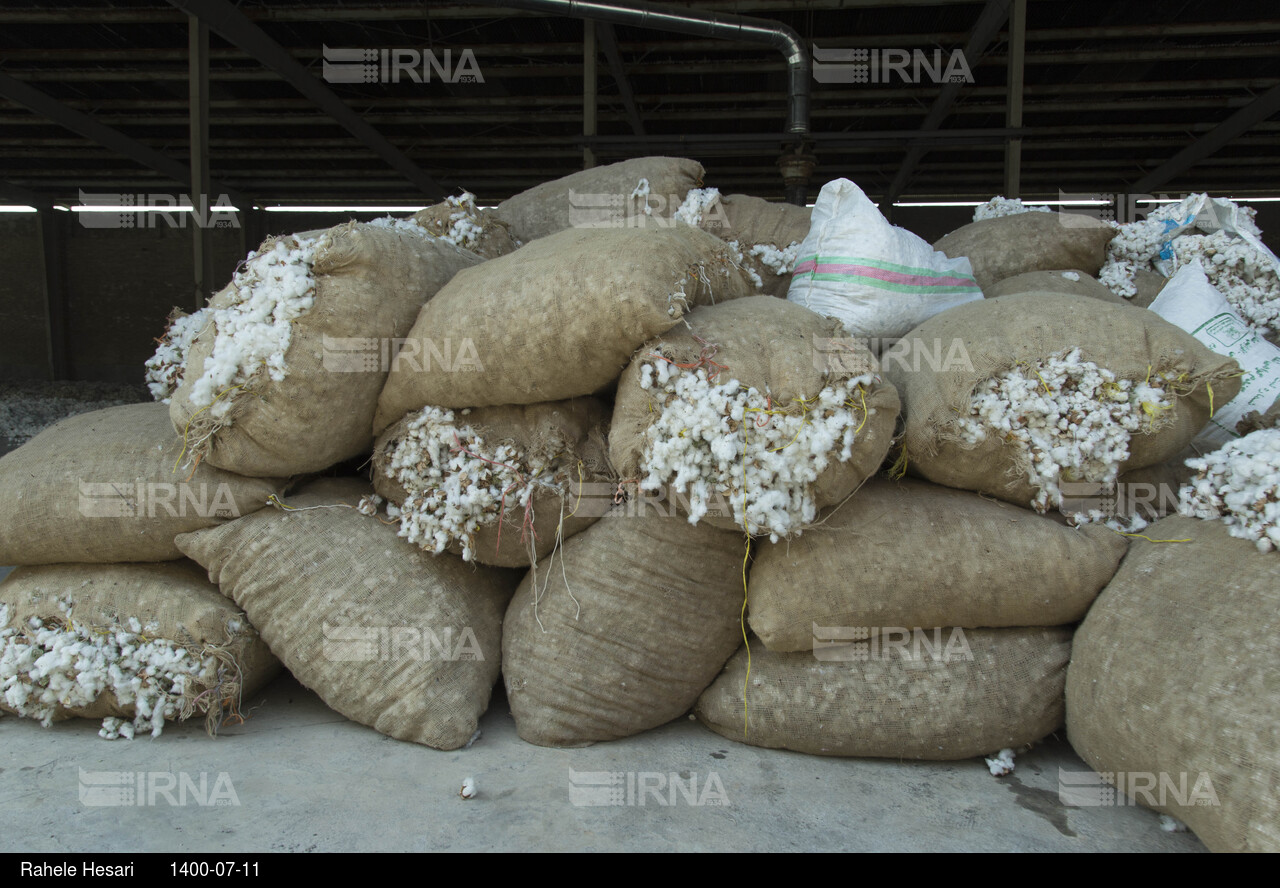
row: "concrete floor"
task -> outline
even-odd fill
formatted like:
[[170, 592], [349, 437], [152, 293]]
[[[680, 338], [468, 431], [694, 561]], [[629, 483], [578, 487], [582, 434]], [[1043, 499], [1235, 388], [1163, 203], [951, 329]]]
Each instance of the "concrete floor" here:
[[[396, 741], [340, 717], [287, 674], [267, 687], [248, 721], [211, 740], [196, 723], [169, 726], [160, 738], [109, 742], [97, 738], [98, 723], [76, 719], [47, 728], [12, 716], [0, 718], [0, 851], [43, 852], [544, 851], [1204, 851], [1193, 834], [1162, 832], [1156, 814], [1139, 807], [1064, 807], [1057, 798], [1058, 769], [1088, 770], [1064, 741], [1055, 738], [1018, 758], [1014, 774], [995, 779], [980, 759], [951, 763], [915, 763], [814, 757], [735, 744], [687, 718], [627, 740], [575, 750], [542, 749], [520, 741], [501, 689], [482, 723], [482, 736], [470, 749], [444, 752]], [[466, 777], [474, 777], [479, 795], [464, 801], [457, 793]], [[623, 772], [612, 796], [598, 781]], [[125, 791], [105, 785], [125, 771]], [[690, 798], [723, 801], [722, 805], [691, 804]]]

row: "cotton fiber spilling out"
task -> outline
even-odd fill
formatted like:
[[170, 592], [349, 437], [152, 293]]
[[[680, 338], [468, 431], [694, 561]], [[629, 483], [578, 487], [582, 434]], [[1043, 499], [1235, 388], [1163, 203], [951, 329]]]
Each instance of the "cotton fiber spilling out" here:
[[779, 247], [768, 244], [758, 244], [753, 246], [747, 251], [749, 255], [757, 258], [777, 275], [789, 275], [794, 271], [800, 246], [799, 242], [793, 241], [785, 247]]
[[1098, 277], [1116, 293], [1131, 299], [1137, 292], [1136, 276], [1139, 271], [1153, 268], [1169, 278], [1178, 269], [1197, 260], [1203, 265], [1210, 283], [1221, 292], [1237, 313], [1267, 336], [1280, 331], [1280, 262], [1261, 241], [1261, 232], [1254, 220], [1257, 212], [1224, 199], [1210, 199], [1204, 194], [1192, 194], [1180, 201], [1160, 207], [1141, 219], [1121, 225], [1109, 246], [1107, 260]]
[[704, 214], [719, 203], [720, 193], [717, 188], [696, 188], [690, 190], [682, 203], [673, 214], [672, 218], [696, 227], [702, 226]]
[[599, 515], [596, 496], [589, 497], [588, 508], [580, 508], [584, 486], [594, 495], [596, 484], [607, 478], [604, 439], [608, 418], [607, 408], [593, 398], [566, 402], [457, 411], [432, 406], [407, 416], [377, 440], [374, 456], [375, 488], [393, 503], [388, 515], [400, 521], [399, 536], [432, 553], [457, 552], [465, 560], [501, 566], [524, 566], [550, 552], [558, 541], [574, 534]]
[[[369, 451], [376, 400], [394, 361], [411, 362], [424, 359], [423, 353], [397, 349], [423, 305], [460, 270], [483, 262], [482, 256], [426, 231], [416, 222], [392, 220], [380, 226], [350, 222], [322, 232], [267, 239], [235, 276], [231, 284], [213, 296], [205, 312], [206, 320], [184, 351], [181, 377], [170, 399], [170, 419], [183, 445], [185, 465], [203, 462], [249, 477], [285, 477], [322, 470]], [[432, 209], [459, 210], [446, 202]]]
[[987, 219], [1020, 214], [1028, 212], [1053, 212], [1049, 207], [1040, 205], [1025, 205], [1022, 200], [1017, 198], [1009, 199], [1002, 196], [997, 196], [975, 207], [972, 221], [979, 221]]
[[[1192, 335], [1150, 311], [1071, 293], [1004, 295], [958, 307], [925, 322], [883, 355], [883, 368], [905, 403], [906, 429], [899, 458], [908, 470], [943, 485], [984, 493], [1021, 506], [1043, 510], [1063, 506], [1069, 493], [1071, 511], [1084, 512], [1079, 497], [1107, 497], [1105, 487], [1121, 473], [1164, 464], [1179, 454], [1207, 424], [1215, 408], [1231, 401], [1241, 390], [1240, 367], [1230, 356], [1215, 354]], [[939, 358], [948, 347], [955, 358]]]
[[1082, 358], [1079, 348], [1029, 364], [1019, 365], [980, 384], [974, 392], [968, 416], [959, 422], [964, 443], [978, 445], [992, 435], [1025, 448], [1030, 481], [1037, 491], [1030, 505], [1041, 513], [1062, 505], [1062, 481], [1115, 483], [1121, 465], [1129, 458], [1129, 437], [1172, 405], [1160, 376], [1140, 382], [1117, 378], [1116, 374]]
[[[736, 247], [743, 257], [742, 264], [761, 280], [757, 287], [770, 295], [785, 297], [790, 284], [800, 246], [811, 228], [811, 209], [787, 203], [773, 202], [749, 195], [731, 194], [718, 196], [714, 203], [700, 205], [697, 223], [699, 227]], [[686, 203], [694, 199], [696, 194], [715, 189], [700, 189], [689, 193]]]
[[147, 732], [159, 737], [167, 720], [185, 719], [199, 712], [211, 733], [240, 711], [243, 696], [255, 693], [280, 667], [242, 611], [220, 594], [197, 565], [182, 561], [167, 564], [53, 565], [17, 568], [0, 587], [0, 709], [40, 721], [43, 725], [76, 716], [103, 720], [100, 735], [109, 740]]
[[1190, 485], [1180, 491], [1180, 515], [1204, 519], [1221, 519], [1233, 537], [1253, 541], [1261, 553], [1280, 548], [1280, 429], [1268, 429], [1254, 432], [1199, 459], [1188, 460], [1187, 466], [1197, 472]]
[[888, 450], [900, 405], [896, 390], [882, 379], [878, 362], [862, 342], [838, 337], [839, 324], [782, 299], [761, 295], [693, 310], [686, 323], [639, 349], [619, 382], [609, 439], [610, 458], [627, 493], [676, 506], [693, 524], [704, 519], [718, 526], [779, 538], [798, 535], [820, 509], [845, 499], [878, 469]]
[[458, 195], [447, 197], [443, 202], [419, 211], [414, 216], [403, 219], [387, 216], [368, 223], [371, 227], [388, 228], [435, 239], [459, 248], [474, 252], [488, 259], [510, 252], [518, 246], [505, 225], [479, 209], [471, 192], [464, 192]]
[[174, 313], [168, 327], [158, 343], [157, 351], [146, 363], [145, 381], [155, 401], [168, 404], [182, 380], [187, 351], [195, 338], [209, 321], [207, 307], [190, 314]]
[[63, 620], [30, 619], [25, 626], [8, 627], [8, 606], [0, 605], [0, 643], [0, 686], [6, 706], [49, 727], [62, 706], [65, 710], [91, 706], [102, 694], [111, 693], [120, 705], [136, 707], [136, 716], [130, 721], [112, 717], [105, 718], [100, 735], [106, 739], [133, 738], [136, 732], [150, 732], [153, 737], [161, 735], [165, 721], [181, 716], [187, 687], [215, 685], [220, 661], [212, 655], [204, 656], [156, 636], [156, 624], [142, 625], [134, 617], [125, 625], [106, 632], [75, 621], [70, 601], [62, 601]]
[[1174, 240], [1173, 247], [1177, 265], [1181, 267], [1199, 260], [1211, 282], [1239, 314], [1267, 335], [1280, 332], [1280, 277], [1274, 257], [1263, 253], [1252, 245], [1223, 231], [1205, 235], [1185, 235]]
[[461, 545], [463, 560], [475, 560], [475, 533], [479, 527], [497, 522], [508, 506], [528, 512], [537, 484], [557, 487], [544, 465], [528, 465], [514, 447], [507, 445], [490, 446], [451, 410], [429, 407], [407, 423], [407, 430], [384, 470], [410, 492], [400, 508], [400, 536], [438, 555], [453, 545]]
[[714, 500], [732, 507], [733, 522], [751, 533], [768, 533], [773, 542], [797, 532], [816, 518], [817, 505], [811, 488], [831, 461], [846, 463], [852, 458], [855, 438], [872, 413], [865, 399], [877, 377], [868, 374], [836, 382], [796, 405], [775, 404], [770, 397], [731, 378], [723, 382], [710, 378], [706, 369], [683, 370], [667, 359], [657, 357], [641, 364], [641, 386], [661, 407], [649, 431], [641, 462], [649, 471], [639, 483], [640, 490], [668, 490], [688, 497], [690, 523], [698, 523]]
[[[315, 285], [312, 268], [321, 237], [295, 236], [278, 240], [263, 252], [252, 251], [232, 278], [230, 297], [222, 307], [205, 309], [217, 332], [211, 354], [204, 363], [203, 372], [190, 389], [190, 404], [197, 409], [207, 408], [215, 420], [226, 416], [233, 401], [220, 397], [236, 386], [242, 385], [262, 367], [273, 381], [282, 381], [289, 373], [284, 357], [292, 338], [293, 322], [310, 311], [314, 303]], [[193, 330], [185, 342], [188, 348], [193, 337]]]

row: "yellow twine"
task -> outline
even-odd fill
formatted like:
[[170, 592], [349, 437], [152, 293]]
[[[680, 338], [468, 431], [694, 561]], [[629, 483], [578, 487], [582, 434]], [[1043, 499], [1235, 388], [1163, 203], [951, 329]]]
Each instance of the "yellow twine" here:
[[899, 455], [889, 470], [889, 477], [893, 480], [898, 480], [904, 477], [907, 471], [909, 459], [906, 445], [904, 441]]
[[211, 403], [191, 416], [187, 423], [183, 433], [183, 447], [175, 463], [171, 473], [176, 473], [188, 446], [188, 437], [190, 426], [196, 417], [216, 404], [220, 398], [230, 392], [244, 387], [247, 383], [225, 389], [216, 396]]
[[1153, 543], [1179, 543], [1192, 542], [1194, 539], [1162, 540], [1153, 539], [1145, 535], [1138, 533], [1129, 533], [1118, 531], [1112, 530], [1122, 536], [1131, 537], [1138, 537]]

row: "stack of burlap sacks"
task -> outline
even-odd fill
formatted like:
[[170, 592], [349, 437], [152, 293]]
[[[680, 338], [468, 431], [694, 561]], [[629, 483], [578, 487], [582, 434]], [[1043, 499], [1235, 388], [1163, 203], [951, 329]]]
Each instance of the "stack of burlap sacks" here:
[[[1223, 402], [1232, 396], [1233, 365], [1145, 309], [1119, 304], [1095, 280], [1111, 229], [1032, 214], [973, 223], [935, 245], [950, 256], [968, 256], [986, 298], [936, 315], [880, 360], [854, 342], [837, 366], [815, 357], [843, 333], [838, 324], [784, 300], [787, 276], [752, 261], [751, 245], [783, 249], [804, 239], [808, 213], [743, 196], [717, 197], [696, 228], [669, 219], [704, 173], [696, 162], [648, 157], [569, 176], [516, 196], [487, 215], [509, 237], [485, 256], [395, 230], [343, 225], [316, 262], [317, 310], [296, 322], [284, 383], [258, 375], [236, 399], [229, 422], [211, 423], [176, 393], [171, 406], [122, 407], [66, 421], [0, 461], [0, 564], [33, 564], [0, 587], [5, 603], [85, 592], [81, 580], [106, 575], [101, 564], [190, 560], [286, 668], [340, 713], [392, 736], [448, 750], [472, 741], [500, 670], [520, 737], [537, 745], [574, 746], [629, 736], [692, 713], [732, 740], [817, 754], [943, 760], [1023, 748], [1064, 727], [1085, 760], [1100, 770], [1211, 771], [1220, 808], [1157, 807], [1186, 821], [1212, 848], [1276, 848], [1278, 749], [1274, 562], [1206, 523], [1170, 518], [1146, 532], [1152, 540], [1194, 538], [1193, 544], [1158, 544], [1032, 512], [1022, 458], [998, 441], [962, 446], [952, 426], [983, 379], [1072, 347], [1129, 380], [1164, 371], [1182, 379], [1174, 409], [1135, 438], [1125, 470], [1153, 470], [1179, 455], [1210, 416], [1209, 385]], [[818, 516], [775, 542], [730, 509], [689, 522], [687, 504], [645, 499], [651, 426], [665, 406], [644, 384], [644, 364], [655, 360], [768, 393], [771, 410], [798, 416], [825, 386], [866, 377], [854, 446], [810, 483]], [[394, 514], [368, 505], [374, 491], [398, 508], [411, 497], [392, 467], [425, 408], [449, 409], [484, 441], [557, 468], [556, 482], [519, 505], [505, 503], [466, 549], [453, 539], [436, 555], [398, 535]], [[235, 505], [212, 517], [87, 519], [80, 482], [227, 484]], [[407, 353], [427, 355], [468, 339], [477, 359], [465, 367], [396, 363], [358, 374], [325, 372], [325, 336], [393, 340]], [[581, 225], [581, 195], [619, 196], [632, 210], [621, 224]], [[938, 342], [962, 344], [963, 368], [918, 360]], [[165, 632], [196, 645], [214, 643], [181, 617]], [[183, 382], [196, 379], [209, 346], [196, 339]], [[111, 612], [155, 619], [132, 597]]]

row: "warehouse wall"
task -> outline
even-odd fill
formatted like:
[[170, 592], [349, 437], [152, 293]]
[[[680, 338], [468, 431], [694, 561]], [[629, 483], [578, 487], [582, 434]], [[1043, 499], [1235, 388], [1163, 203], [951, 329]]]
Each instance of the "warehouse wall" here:
[[40, 258], [39, 228], [35, 214], [0, 214], [0, 291], [0, 379], [47, 379], [48, 360], [47, 355], [43, 290], [44, 273]]
[[[68, 213], [58, 213], [66, 250], [66, 282], [68, 291], [71, 379], [140, 384], [145, 361], [154, 353], [154, 338], [162, 334], [167, 315], [175, 305], [190, 308], [193, 261], [190, 230], [161, 226], [150, 228], [86, 228]], [[0, 380], [43, 379], [48, 377], [47, 341], [38, 219], [34, 214], [14, 215], [0, 215], [0, 341]], [[931, 242], [972, 220], [972, 208], [915, 208], [895, 207], [894, 222]], [[343, 220], [332, 214], [260, 214], [259, 224], [264, 235], [331, 227]], [[244, 253], [239, 229], [214, 229], [215, 278], [220, 284], [228, 281]], [[1280, 254], [1280, 204], [1255, 204], [1268, 247]], [[248, 243], [256, 246], [258, 232], [246, 232]], [[360, 216], [364, 222], [375, 215]]]
[[[192, 231], [160, 225], [152, 228], [87, 228], [69, 213], [56, 214], [63, 236], [67, 293], [70, 379], [141, 383], [144, 363], [155, 351], [154, 338], [162, 334], [168, 314], [175, 305], [194, 309]], [[0, 278], [0, 379], [48, 379], [47, 333], [45, 313], [44, 278], [37, 215], [0, 215], [0, 266], [7, 271]], [[226, 283], [243, 255], [240, 232], [231, 228], [213, 230], [215, 280]]]

